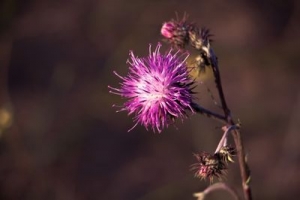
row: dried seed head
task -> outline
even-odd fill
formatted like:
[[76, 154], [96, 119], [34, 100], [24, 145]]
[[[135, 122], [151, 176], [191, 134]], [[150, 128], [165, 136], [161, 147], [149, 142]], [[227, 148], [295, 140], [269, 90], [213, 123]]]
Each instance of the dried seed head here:
[[195, 175], [197, 177], [203, 179], [207, 179], [207, 178], [212, 182], [214, 177], [220, 179], [222, 175], [224, 175], [226, 172], [226, 166], [221, 158], [216, 154], [212, 155], [204, 152], [204, 153], [194, 155], [196, 158], [198, 162], [198, 163], [193, 164], [191, 170], [196, 170]]

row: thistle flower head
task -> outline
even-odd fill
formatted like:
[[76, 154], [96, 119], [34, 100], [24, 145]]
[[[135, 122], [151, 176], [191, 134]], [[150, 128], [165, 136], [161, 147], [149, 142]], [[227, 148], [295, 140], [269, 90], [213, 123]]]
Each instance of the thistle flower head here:
[[130, 58], [127, 62], [129, 65], [129, 71], [128, 75], [124, 77], [119, 75], [115, 72], [116, 75], [122, 79], [121, 88], [115, 88], [111, 87], [111, 92], [129, 99], [123, 105], [121, 110], [135, 115], [134, 120], [136, 123], [132, 129], [139, 123], [147, 128], [150, 127], [155, 131], [161, 132], [163, 128], [168, 126], [175, 118], [187, 117], [186, 110], [194, 111], [190, 105], [193, 98], [193, 94], [192, 90], [194, 82], [189, 76], [188, 70], [185, 64], [188, 54], [180, 54], [177, 50], [174, 54], [172, 48], [167, 54], [161, 54], [160, 51], [161, 46], [159, 43], [153, 52], [152, 52], [150, 44], [149, 52], [149, 56], [144, 58], [139, 58], [130, 51]]
[[187, 22], [188, 15], [184, 15], [183, 19], [179, 20], [178, 19], [176, 20], [173, 19], [167, 22], [163, 23], [161, 30], [161, 34], [165, 37], [167, 41], [177, 48], [179, 49], [183, 49], [189, 42], [189, 33], [192, 32], [196, 31], [196, 26], [194, 26], [194, 23], [191, 23]]
[[212, 154], [206, 153], [205, 152], [203, 153], [194, 155], [196, 158], [198, 162], [195, 164], [193, 164], [191, 170], [195, 170], [195, 176], [202, 179], [207, 179], [207, 178], [212, 182], [214, 177], [219, 178], [226, 173], [226, 166], [222, 159], [220, 158], [218, 154], [210, 155]]
[[179, 49], [184, 49], [186, 45], [190, 44], [191, 46], [200, 51], [203, 52], [203, 47], [207, 47], [210, 42], [212, 42], [211, 36], [213, 36], [208, 29], [204, 27], [199, 29], [193, 22], [187, 22], [188, 16], [185, 14], [181, 20], [178, 19], [178, 15], [176, 20], [173, 19], [167, 22], [163, 23], [161, 30], [161, 34], [165, 37], [165, 40], [174, 46]]

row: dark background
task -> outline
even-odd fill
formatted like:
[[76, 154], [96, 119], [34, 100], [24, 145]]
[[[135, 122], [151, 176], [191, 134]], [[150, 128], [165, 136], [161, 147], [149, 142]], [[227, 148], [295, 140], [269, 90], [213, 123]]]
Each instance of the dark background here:
[[[214, 36], [214, 49], [218, 56], [227, 100], [236, 120], [241, 119], [242, 130], [248, 161], [252, 171], [252, 185], [254, 200], [276, 199], [299, 199], [300, 167], [299, 125], [300, 121], [299, 57], [300, 47], [300, 2], [295, 0], [233, 1], [199, 1], [97, 0], [3, 0], [0, 4], [0, 178], [0, 199], [45, 200], [126, 199], [130, 200], [175, 199], [195, 199], [192, 194], [203, 190], [209, 183], [195, 178], [189, 168], [196, 161], [192, 154], [203, 151], [213, 152], [221, 136], [220, 123], [195, 114], [188, 119], [171, 126], [160, 134], [154, 134], [140, 126], [128, 133], [134, 122], [125, 112], [119, 113], [110, 105], [123, 103], [124, 99], [109, 93], [107, 85], [118, 87], [119, 79], [111, 71], [116, 70], [123, 76], [129, 71], [126, 62], [130, 49], [140, 56], [147, 56], [149, 42], [155, 45], [161, 40], [160, 29], [163, 22], [175, 17], [175, 10], [181, 17], [185, 11], [190, 15], [190, 19], [199, 25], [210, 28]], [[220, 111], [214, 104], [206, 88], [215, 93], [211, 76], [205, 76], [197, 88], [199, 101], [203, 106]], [[240, 191], [240, 176], [237, 164], [231, 164], [226, 182]], [[218, 192], [207, 199], [231, 199], [226, 192]]]

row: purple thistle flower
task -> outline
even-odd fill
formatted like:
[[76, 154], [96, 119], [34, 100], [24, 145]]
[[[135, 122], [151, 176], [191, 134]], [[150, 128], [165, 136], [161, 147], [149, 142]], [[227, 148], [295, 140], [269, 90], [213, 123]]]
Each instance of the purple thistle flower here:
[[149, 51], [149, 56], [144, 58], [139, 58], [130, 51], [130, 60], [126, 61], [129, 65], [129, 74], [125, 77], [121, 76], [114, 72], [117, 76], [123, 80], [120, 89], [108, 86], [112, 90], [109, 92], [128, 98], [127, 102], [124, 103], [120, 111], [128, 111], [129, 115], [133, 114], [135, 115], [134, 120], [136, 123], [129, 131], [133, 129], [139, 123], [147, 128], [150, 127], [155, 131], [161, 132], [163, 128], [168, 126], [173, 121], [177, 118], [187, 117], [186, 110], [194, 111], [190, 104], [192, 103], [193, 95], [192, 91], [194, 82], [190, 77], [185, 62], [189, 54], [183, 54], [179, 55], [180, 52], [173, 53], [172, 48], [168, 53], [162, 54], [160, 52], [161, 44], [158, 44], [154, 51], [152, 52], [150, 44]]

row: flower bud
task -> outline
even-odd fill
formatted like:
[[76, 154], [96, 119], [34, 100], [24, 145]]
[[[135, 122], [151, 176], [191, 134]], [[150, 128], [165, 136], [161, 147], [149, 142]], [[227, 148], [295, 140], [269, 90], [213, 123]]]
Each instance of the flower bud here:
[[169, 39], [173, 37], [173, 33], [175, 29], [176, 24], [175, 26], [174, 22], [165, 22], [162, 27], [161, 29], [161, 33], [165, 38]]

